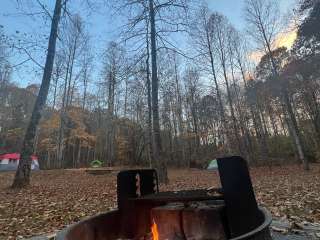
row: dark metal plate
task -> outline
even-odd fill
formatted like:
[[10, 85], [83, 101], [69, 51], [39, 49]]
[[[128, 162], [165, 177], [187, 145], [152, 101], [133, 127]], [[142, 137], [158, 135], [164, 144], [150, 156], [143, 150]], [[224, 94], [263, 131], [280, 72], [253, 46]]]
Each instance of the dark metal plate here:
[[238, 156], [233, 156], [231, 157], [219, 158], [217, 160], [220, 177], [226, 208], [227, 218], [231, 237], [236, 237], [248, 232], [260, 225], [263, 221], [263, 217], [258, 209], [258, 208], [250, 177], [248, 167], [246, 161], [242, 158]]

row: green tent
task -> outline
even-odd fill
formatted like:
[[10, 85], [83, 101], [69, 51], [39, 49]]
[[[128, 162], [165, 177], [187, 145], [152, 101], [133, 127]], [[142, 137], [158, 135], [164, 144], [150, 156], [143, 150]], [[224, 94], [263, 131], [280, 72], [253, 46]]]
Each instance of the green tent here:
[[94, 168], [98, 168], [102, 167], [102, 163], [103, 164], [101, 161], [97, 160], [93, 160], [90, 164], [91, 167]]
[[217, 161], [218, 160], [214, 159], [210, 161], [209, 162], [207, 168], [209, 170], [219, 169], [218, 168], [218, 166]]

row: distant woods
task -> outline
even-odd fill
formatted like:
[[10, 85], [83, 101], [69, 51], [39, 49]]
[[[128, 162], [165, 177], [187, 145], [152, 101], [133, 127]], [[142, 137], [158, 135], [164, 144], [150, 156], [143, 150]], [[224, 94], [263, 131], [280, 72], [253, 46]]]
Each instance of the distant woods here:
[[[247, 0], [243, 14], [247, 28], [245, 32], [238, 31], [222, 13], [212, 11], [205, 4], [194, 6], [191, 2], [182, 0], [168, 1], [143, 0], [139, 1], [124, 0], [114, 2], [107, 11], [116, 11], [127, 19], [116, 41], [106, 41], [103, 51], [95, 52], [93, 39], [81, 13], [63, 13], [59, 31], [48, 96], [34, 139], [33, 150], [40, 158], [42, 169], [86, 167], [95, 159], [102, 161], [104, 166], [127, 165], [156, 167], [163, 182], [167, 180], [166, 171], [167, 166], [184, 167], [203, 167], [210, 159], [225, 155], [243, 155], [251, 164], [272, 165], [299, 161], [308, 170], [308, 163], [319, 159], [320, 129], [319, 81], [320, 75], [319, 69], [320, 46], [319, 27], [320, 1], [302, 1], [296, 6], [295, 17], [298, 21], [297, 37], [291, 50], [276, 44], [282, 23], [278, 21], [280, 14], [275, 1]], [[36, 84], [24, 90], [13, 83], [11, 77], [14, 68], [10, 67], [9, 49], [5, 31], [1, 29], [0, 56], [0, 147], [2, 152], [20, 151], [23, 137], [29, 123], [33, 105], [38, 93]], [[256, 64], [251, 60], [257, 48], [263, 53]]]

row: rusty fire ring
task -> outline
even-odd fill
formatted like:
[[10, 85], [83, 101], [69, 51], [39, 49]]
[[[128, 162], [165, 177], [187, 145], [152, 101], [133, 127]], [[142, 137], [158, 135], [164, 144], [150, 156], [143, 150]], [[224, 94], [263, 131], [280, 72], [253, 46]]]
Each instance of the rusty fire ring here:
[[270, 212], [265, 208], [263, 207], [259, 207], [259, 209], [261, 212], [264, 218], [264, 220], [262, 224], [251, 231], [240, 236], [234, 238], [228, 239], [231, 240], [270, 240], [272, 239], [270, 231], [270, 228], [269, 228], [272, 221], [272, 217]]

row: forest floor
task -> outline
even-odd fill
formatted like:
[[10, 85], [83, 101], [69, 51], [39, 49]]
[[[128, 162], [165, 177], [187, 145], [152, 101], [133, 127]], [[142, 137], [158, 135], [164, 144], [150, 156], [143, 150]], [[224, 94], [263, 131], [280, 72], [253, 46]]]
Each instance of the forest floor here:
[[[105, 175], [91, 175], [82, 170], [53, 170], [34, 172], [32, 176], [32, 186], [22, 190], [13, 190], [9, 188], [15, 173], [0, 173], [0, 239], [13, 239], [49, 233], [89, 216], [104, 212], [116, 207], [116, 172]], [[251, 168], [251, 175], [257, 199], [260, 204], [265, 206], [272, 212], [274, 219], [280, 219], [299, 224], [307, 222], [320, 223], [320, 164], [313, 164], [309, 172], [303, 171], [301, 167], [297, 165], [271, 168], [265, 167]], [[161, 190], [174, 190], [204, 188], [220, 185], [216, 172], [203, 170], [189, 169], [191, 170], [169, 170], [170, 185], [161, 186]]]

